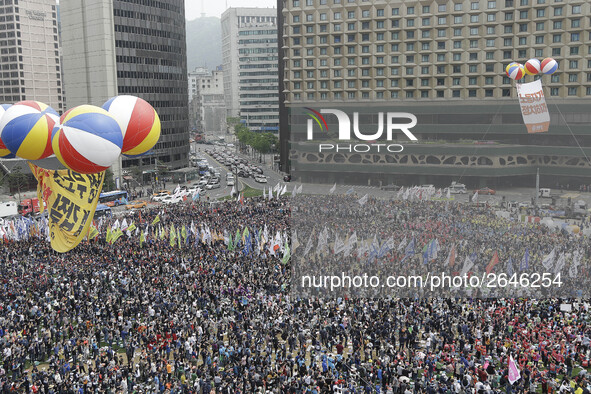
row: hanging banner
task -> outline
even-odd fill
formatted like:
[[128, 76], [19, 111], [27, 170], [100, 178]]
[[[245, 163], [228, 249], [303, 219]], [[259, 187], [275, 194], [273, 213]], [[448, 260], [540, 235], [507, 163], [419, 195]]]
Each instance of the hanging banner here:
[[547, 132], [549, 127], [550, 119], [549, 112], [546, 104], [542, 85], [540, 80], [538, 80], [533, 82], [521, 84], [516, 84], [517, 92], [519, 99], [523, 119], [529, 133], [534, 133]]
[[47, 170], [39, 167], [29, 162], [31, 170], [38, 182], [37, 190], [41, 213], [46, 206], [48, 211], [49, 231], [52, 247], [56, 252], [64, 253], [76, 247], [87, 234], [97, 205], [104, 178], [104, 172], [93, 174], [82, 174], [67, 170]]

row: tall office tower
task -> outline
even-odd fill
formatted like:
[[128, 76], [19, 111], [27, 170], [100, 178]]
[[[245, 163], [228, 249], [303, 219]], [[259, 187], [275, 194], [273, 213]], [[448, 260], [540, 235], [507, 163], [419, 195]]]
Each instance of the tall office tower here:
[[[358, 182], [367, 184], [369, 173], [373, 182], [410, 184], [433, 183], [444, 185], [459, 178], [472, 185], [520, 184], [533, 182], [538, 167], [543, 181], [554, 184], [558, 176], [588, 183], [591, 179], [590, 164], [578, 145], [591, 145], [589, 107], [591, 96], [590, 3], [573, 0], [459, 0], [425, 1], [373, 0], [278, 0], [281, 71], [281, 156], [283, 168], [300, 173], [302, 179], [314, 179], [332, 182], [348, 174]], [[326, 155], [305, 151], [307, 116], [303, 108], [344, 108], [359, 113], [360, 128], [376, 131], [380, 112], [408, 112], [417, 115], [418, 123], [412, 130], [419, 142], [411, 143], [400, 131], [394, 137], [405, 144], [403, 152], [397, 153]], [[541, 78], [552, 123], [547, 133], [528, 134], [522, 119], [514, 81], [505, 76], [505, 66], [514, 61], [525, 63], [528, 59], [552, 57], [559, 62], [559, 70], [552, 75], [526, 76], [525, 83]], [[334, 116], [328, 115], [329, 129], [336, 130]], [[290, 161], [288, 151], [297, 152]]]
[[139, 1], [107, 0], [60, 0], [65, 84], [69, 107], [87, 103], [100, 106], [109, 98], [116, 95], [131, 95], [140, 97], [153, 105], [159, 115], [162, 125], [162, 133], [159, 141], [150, 153], [138, 158], [122, 158], [122, 168], [133, 166], [153, 167], [157, 161], [172, 169], [188, 165], [189, 141], [184, 1], [180, 0]]
[[277, 132], [279, 115], [278, 82], [277, 12], [275, 8], [230, 8], [222, 14], [222, 49], [224, 80], [224, 90], [227, 116], [238, 117], [253, 131], [266, 131]]
[[0, 0], [0, 61], [2, 81], [0, 88], [0, 102], [5, 103], [12, 103], [24, 100], [33, 100], [43, 102], [49, 105], [59, 112], [63, 111], [57, 18], [55, 0]]

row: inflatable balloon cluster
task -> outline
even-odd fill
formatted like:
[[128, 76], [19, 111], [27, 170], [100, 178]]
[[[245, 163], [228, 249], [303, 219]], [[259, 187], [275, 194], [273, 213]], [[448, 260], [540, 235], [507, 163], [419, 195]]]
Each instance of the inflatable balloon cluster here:
[[532, 58], [534, 59], [529, 59], [523, 66], [521, 63], [515, 62], [510, 63], [506, 68], [506, 75], [513, 80], [517, 80], [521, 79], [526, 75], [536, 75], [540, 73], [547, 74], [553, 74], [558, 68], [558, 63], [552, 58], [547, 58], [541, 61], [541, 63], [538, 59]]
[[55, 110], [45, 104], [34, 101], [22, 101], [13, 105], [5, 104], [0, 105], [0, 158], [18, 157], [29, 160], [39, 160], [54, 154], [65, 167], [76, 172], [86, 174], [97, 173], [105, 170], [113, 164], [121, 154], [131, 157], [142, 155], [149, 151], [157, 142], [160, 136], [161, 126], [159, 118], [153, 107], [142, 99], [132, 96], [117, 96], [109, 100], [101, 107], [90, 105], [81, 105], [68, 110], [60, 118]]

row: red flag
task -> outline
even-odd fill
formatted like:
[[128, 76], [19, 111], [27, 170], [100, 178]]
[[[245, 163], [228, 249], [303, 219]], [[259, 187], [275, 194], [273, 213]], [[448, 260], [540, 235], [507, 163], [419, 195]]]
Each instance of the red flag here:
[[452, 247], [448, 256], [448, 261], [447, 261], [449, 266], [452, 267], [455, 265], [456, 253], [455, 243]]
[[494, 267], [498, 264], [499, 260], [497, 252], [495, 250], [495, 252], [486, 268], [486, 271], [487, 275], [491, 272]]

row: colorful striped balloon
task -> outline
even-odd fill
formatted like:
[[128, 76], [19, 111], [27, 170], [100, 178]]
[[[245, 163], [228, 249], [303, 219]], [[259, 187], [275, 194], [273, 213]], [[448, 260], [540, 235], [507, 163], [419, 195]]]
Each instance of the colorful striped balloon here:
[[525, 72], [522, 64], [518, 63], [513, 63], [506, 67], [506, 73], [508, 77], [514, 80], [518, 80], [524, 77]]
[[59, 123], [59, 116], [54, 109], [43, 103], [35, 101], [21, 101], [7, 109], [0, 121], [0, 138], [8, 150], [12, 153], [21, 158], [29, 160], [36, 160], [46, 158], [52, 154], [51, 139], [51, 131], [55, 125]]
[[142, 155], [151, 149], [158, 142], [161, 131], [161, 124], [158, 115], [152, 106], [144, 100], [134, 96], [123, 95], [111, 98], [101, 107], [108, 111], [118, 122], [120, 126], [124, 137], [122, 151], [123, 154], [130, 157]]
[[82, 105], [71, 109], [62, 115], [60, 125], [54, 128], [52, 135], [52, 144], [55, 155], [65, 167], [79, 173], [97, 173], [105, 170], [109, 167], [120, 157], [123, 137], [119, 124], [109, 113], [100, 107], [89, 105]]
[[524, 69], [525, 69], [525, 73], [529, 75], [537, 75], [541, 70], [541, 65], [539, 60], [534, 58], [528, 60], [525, 64]]
[[[13, 154], [13, 152], [12, 154], [4, 144], [0, 138], [0, 158], [7, 158], [5, 159], [17, 157]], [[0, 122], [6, 110], [11, 107], [11, 104], [0, 104]]]
[[541, 71], [545, 74], [552, 74], [557, 71], [558, 65], [558, 63], [552, 58], [545, 58], [541, 63]]

